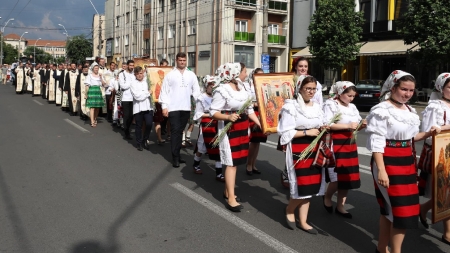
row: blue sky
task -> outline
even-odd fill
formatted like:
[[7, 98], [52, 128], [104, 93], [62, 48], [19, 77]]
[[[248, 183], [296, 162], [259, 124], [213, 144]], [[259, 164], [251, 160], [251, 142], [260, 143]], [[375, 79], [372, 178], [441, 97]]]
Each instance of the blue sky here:
[[[89, 0], [1, 0], [0, 9], [0, 26], [3, 27], [8, 19], [14, 18], [14, 21], [10, 21], [5, 29], [5, 34], [14, 33], [20, 35], [26, 31], [29, 33], [23, 36], [29, 39], [38, 39], [36, 38], [55, 40], [65, 40], [66, 36], [63, 34], [64, 30], [59, 24], [64, 25], [70, 36], [82, 34], [90, 35], [92, 27], [92, 21], [95, 11]], [[105, 0], [91, 0], [97, 10], [100, 14], [104, 14], [104, 6]]]

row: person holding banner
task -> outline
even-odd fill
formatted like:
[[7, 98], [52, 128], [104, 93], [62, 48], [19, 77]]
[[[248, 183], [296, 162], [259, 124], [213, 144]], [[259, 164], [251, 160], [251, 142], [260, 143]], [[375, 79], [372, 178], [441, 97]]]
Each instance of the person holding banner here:
[[359, 125], [362, 119], [357, 108], [352, 102], [356, 94], [356, 88], [353, 83], [346, 81], [339, 81], [331, 87], [336, 95], [335, 99], [328, 99], [323, 108], [326, 122], [329, 122], [336, 114], [341, 114], [340, 120], [335, 123], [330, 125], [332, 144], [332, 149], [334, 154], [336, 167], [329, 167], [327, 172], [330, 180], [324, 199], [324, 206], [328, 213], [333, 213], [331, 196], [337, 191], [337, 204], [335, 209], [335, 213], [345, 218], [352, 218], [351, 213], [347, 212], [344, 208], [347, 196], [348, 190], [359, 188], [361, 184], [359, 172], [359, 164], [357, 146], [353, 134], [355, 130], [364, 128], [367, 125], [365, 120]]
[[371, 166], [374, 181], [376, 198], [380, 206], [379, 233], [378, 244], [376, 252], [388, 253], [388, 245], [391, 245], [391, 252], [400, 253], [406, 230], [418, 228], [418, 223], [420, 207], [419, 202], [419, 193], [417, 182], [416, 161], [414, 147], [414, 141], [420, 141], [432, 135], [438, 128], [432, 126], [428, 132], [419, 132], [420, 119], [415, 110], [406, 104], [413, 95], [415, 90], [415, 79], [411, 74], [397, 69], [391, 73], [383, 85], [381, 91], [381, 102], [372, 108], [367, 118], [368, 125], [366, 131], [369, 135], [367, 141], [367, 149], [372, 152]]
[[[450, 130], [450, 73], [442, 73], [437, 78], [435, 82], [435, 90], [430, 97], [428, 105], [423, 112], [422, 131], [430, 131], [431, 127], [439, 128], [441, 131], [446, 130]], [[419, 184], [419, 194], [429, 199], [428, 201], [420, 205], [420, 214], [419, 219], [425, 228], [429, 228], [426, 217], [427, 212], [432, 208], [432, 161], [432, 137], [428, 137], [425, 141], [418, 165], [418, 168], [421, 170]], [[441, 238], [442, 242], [443, 242], [450, 246], [450, 219], [443, 220], [444, 228], [444, 233]]]
[[[255, 122], [258, 127], [261, 127], [260, 123], [253, 110], [252, 98], [244, 88], [243, 86], [238, 83], [237, 79], [245, 80], [246, 74], [246, 66], [242, 63], [226, 63], [217, 69], [216, 74], [220, 79], [221, 84], [214, 92], [210, 108], [210, 114], [212, 118], [218, 121], [218, 134], [217, 140], [219, 144], [221, 163], [227, 166], [225, 172], [225, 186], [224, 197], [226, 200], [226, 208], [233, 212], [240, 212], [243, 207], [237, 202], [241, 200], [235, 196], [235, 182], [237, 166], [246, 164], [247, 160], [249, 144], [249, 137], [248, 133], [249, 125], [249, 119]], [[229, 129], [225, 129], [228, 124], [232, 124]]]
[[299, 160], [301, 155], [320, 133], [321, 128], [324, 126], [324, 114], [320, 105], [312, 100], [317, 90], [316, 78], [303, 75], [299, 77], [299, 83], [294, 94], [294, 99], [287, 99], [284, 104], [280, 113], [281, 117], [277, 129], [279, 136], [281, 145], [286, 145], [286, 167], [290, 185], [290, 200], [285, 210], [286, 216], [286, 222], [289, 228], [294, 231], [296, 224], [294, 211], [298, 208], [299, 212], [299, 222], [298, 227], [302, 230], [310, 234], [316, 234], [319, 232], [307, 223], [307, 219], [311, 197], [324, 195], [326, 184], [324, 170], [311, 167], [318, 151], [318, 145], [315, 145], [309, 158], [303, 160]]

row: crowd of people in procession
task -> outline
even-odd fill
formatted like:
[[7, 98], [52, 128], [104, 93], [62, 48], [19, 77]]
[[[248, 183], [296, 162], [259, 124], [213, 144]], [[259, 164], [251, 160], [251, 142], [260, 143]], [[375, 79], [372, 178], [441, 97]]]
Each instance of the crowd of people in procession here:
[[[279, 137], [279, 150], [285, 152], [285, 169], [281, 174], [281, 183], [290, 190], [290, 199], [285, 211], [287, 227], [293, 230], [297, 227], [310, 234], [318, 234], [317, 230], [306, 222], [312, 196], [322, 196], [325, 210], [350, 220], [353, 215], [344, 209], [348, 192], [361, 186], [357, 145], [354, 140], [354, 135], [363, 128], [368, 134], [367, 147], [372, 153], [371, 164], [376, 198], [380, 207], [378, 246], [376, 252], [400, 252], [406, 229], [418, 228], [419, 222], [428, 229], [426, 214], [431, 208], [431, 201], [419, 205], [419, 194], [431, 199], [431, 135], [450, 128], [450, 72], [439, 75], [435, 83], [435, 91], [423, 113], [422, 125], [414, 108], [407, 104], [415, 90], [415, 80], [412, 74], [399, 70], [393, 71], [382, 86], [380, 103], [372, 108], [366, 119], [362, 119], [358, 110], [352, 103], [357, 91], [353, 83], [346, 81], [336, 82], [332, 88], [332, 95], [324, 103], [320, 83], [308, 73], [308, 60], [301, 57], [293, 61], [292, 71], [296, 77], [293, 89], [295, 97], [286, 100], [280, 112], [277, 130]], [[187, 162], [180, 155], [181, 148], [189, 144], [194, 121], [199, 123], [199, 133], [193, 157], [193, 173], [202, 174], [201, 162], [204, 154], [215, 163], [217, 181], [226, 182], [223, 194], [226, 208], [234, 212], [239, 212], [244, 208], [235, 192], [235, 185], [237, 166], [245, 165], [247, 175], [262, 173], [255, 166], [260, 143], [267, 141], [267, 135], [262, 133], [253, 75], [264, 71], [257, 67], [248, 77], [246, 66], [241, 63], [227, 63], [220, 66], [214, 74], [203, 78], [203, 90], [199, 85], [196, 74], [186, 68], [186, 53], [177, 53], [176, 65], [164, 78], [161, 89], [157, 91], [158, 102], [152, 101], [152, 90], [148, 84], [145, 69], [135, 65], [132, 60], [122, 64], [122, 70], [118, 71], [116, 63], [112, 63], [106, 68], [104, 59], [100, 58], [92, 64], [77, 65], [73, 63], [68, 65], [39, 64], [35, 65], [19, 63], [15, 71], [14, 85], [18, 94], [30, 93], [54, 103], [72, 115], [78, 115], [85, 120], [89, 117], [91, 127], [96, 128], [98, 113], [103, 112], [110, 123], [123, 128], [124, 138], [131, 140], [131, 127], [134, 120], [137, 149], [141, 151], [149, 146], [149, 138], [154, 122], [158, 145], [163, 145], [166, 140], [170, 141], [173, 168]], [[443, 220], [444, 227], [443, 242], [450, 245], [450, 220]], [[414, 142], [425, 141], [420, 159], [417, 165]], [[300, 160], [303, 152], [313, 145], [310, 156]], [[327, 132], [318, 143], [313, 142], [323, 129]], [[338, 200], [333, 211], [332, 197], [336, 192]], [[164, 59], [159, 65], [167, 66], [168, 62]], [[214, 145], [214, 140], [218, 140], [218, 145]]]

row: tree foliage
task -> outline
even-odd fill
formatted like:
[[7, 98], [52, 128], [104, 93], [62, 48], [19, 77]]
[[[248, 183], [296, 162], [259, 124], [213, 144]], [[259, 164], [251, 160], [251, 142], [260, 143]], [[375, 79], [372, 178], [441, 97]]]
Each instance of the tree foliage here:
[[53, 58], [52, 55], [46, 52], [38, 47], [35, 48], [34, 46], [29, 46], [24, 50], [23, 54], [29, 58], [31, 62], [34, 62], [33, 57], [34, 59], [34, 54], [36, 58], [35, 61], [37, 63], [48, 63], [53, 62]]
[[419, 56], [424, 64], [432, 66], [437, 63], [442, 63], [448, 60], [448, 56], [450, 55], [450, 15], [449, 0], [410, 0], [407, 12], [404, 15], [399, 21], [398, 33], [403, 37], [406, 44], [412, 44], [416, 42], [419, 44], [420, 48], [413, 48], [415, 54]]
[[93, 48], [92, 47], [92, 42], [84, 37], [84, 35], [77, 35], [79, 36], [74, 36], [72, 37], [67, 41], [66, 48], [67, 57], [69, 58], [71, 62], [80, 63], [86, 62], [85, 61], [86, 57], [91, 57]]
[[360, 48], [359, 42], [362, 31], [362, 25], [364, 21], [363, 16], [361, 12], [355, 12], [355, 0], [318, 0], [318, 6], [311, 19], [309, 27], [310, 34], [307, 39], [307, 44], [311, 53], [315, 58], [315, 60], [325, 68], [336, 70], [340, 70], [348, 61], [355, 60]]
[[16, 48], [9, 44], [6, 44], [4, 41], [3, 43], [3, 57], [4, 55], [3, 62], [5, 64], [11, 64], [16, 61], [16, 60], [18, 56], [18, 52]]

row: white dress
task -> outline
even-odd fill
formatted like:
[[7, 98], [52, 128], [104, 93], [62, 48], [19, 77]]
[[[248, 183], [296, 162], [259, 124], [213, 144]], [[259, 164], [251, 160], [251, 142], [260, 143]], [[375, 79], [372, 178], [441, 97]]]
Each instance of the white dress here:
[[[240, 91], [237, 91], [231, 88], [230, 84], [223, 84], [214, 91], [213, 97], [210, 108], [210, 112], [211, 118], [216, 112], [227, 111], [238, 111], [245, 103], [245, 102], [251, 98], [247, 91], [246, 91], [242, 85], [238, 85]], [[219, 144], [221, 163], [228, 166], [237, 166], [233, 162], [231, 149], [229, 140], [227, 134]], [[223, 120], [218, 120], [218, 134], [220, 135], [225, 125]], [[250, 104], [246, 111], [247, 115], [253, 114], [254, 112], [252, 104]]]
[[[323, 109], [324, 112], [325, 122], [329, 123], [330, 121], [336, 114], [341, 113], [341, 119], [335, 124], [346, 124], [350, 123], [355, 122], [359, 123], [362, 119], [360, 115], [358, 110], [355, 105], [351, 103], [347, 106], [344, 106], [334, 99], [329, 99], [325, 101]], [[338, 173], [334, 172], [335, 167], [329, 167], [328, 170], [331, 182], [337, 182], [337, 174]], [[330, 149], [333, 150], [333, 145]], [[333, 125], [334, 123], [330, 124]]]
[[[439, 128], [444, 125], [450, 125], [450, 109], [444, 101], [440, 100], [430, 100], [428, 105], [422, 113], [423, 115], [422, 120], [422, 124], [421, 128], [422, 132], [429, 132], [432, 126]], [[432, 198], [432, 177], [430, 174], [427, 178], [425, 190], [424, 197], [428, 198]], [[431, 146], [432, 144], [432, 137], [428, 137], [425, 141], [425, 143]], [[444, 111], [445, 113], [445, 122], [444, 119]]]
[[[369, 135], [367, 141], [367, 149], [371, 152], [376, 152], [383, 153], [386, 146], [386, 140], [411, 140], [419, 131], [420, 120], [414, 108], [409, 107], [411, 111], [399, 109], [386, 101], [380, 103], [372, 108], [367, 118], [368, 123], [366, 131]], [[389, 214], [385, 216], [393, 223], [393, 219], [392, 206], [386, 188], [378, 184], [378, 169], [375, 162], [372, 163], [372, 171], [374, 180], [378, 185], [378, 187], [385, 201], [386, 207], [389, 211]]]
[[[303, 112], [296, 100], [287, 99], [280, 112], [281, 117], [277, 129], [277, 131], [280, 136], [280, 145], [286, 145], [286, 159], [285, 159], [290, 188], [290, 194], [292, 199], [302, 199], [311, 198], [313, 195], [303, 196], [299, 196], [297, 184], [297, 180], [292, 157], [292, 147], [291, 142], [297, 132], [297, 129], [316, 129], [324, 125], [324, 115], [320, 105], [314, 102], [312, 106], [306, 106]], [[324, 195], [326, 186], [324, 170], [322, 168], [322, 181], [320, 187], [320, 191], [315, 195], [318, 196]]]
[[[195, 121], [196, 121], [200, 122], [204, 113], [209, 113], [210, 108], [212, 100], [212, 97], [205, 93], [202, 93], [197, 99], [196, 103], [195, 112], [193, 119]], [[199, 130], [199, 136], [197, 140], [197, 148], [199, 153], [203, 154], [207, 153], [207, 149], [204, 140], [203, 135], [202, 128], [200, 125]]]

